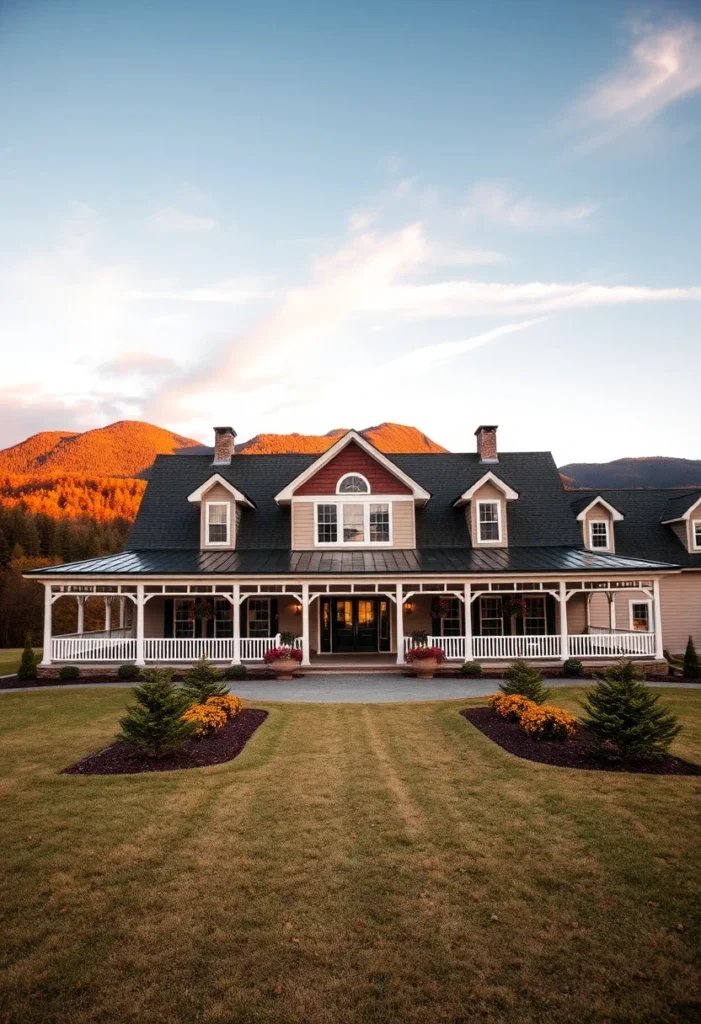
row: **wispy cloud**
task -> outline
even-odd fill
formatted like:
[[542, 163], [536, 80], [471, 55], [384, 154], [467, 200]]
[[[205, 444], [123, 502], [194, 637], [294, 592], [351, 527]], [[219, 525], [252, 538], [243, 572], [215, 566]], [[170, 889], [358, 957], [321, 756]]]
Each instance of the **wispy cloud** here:
[[388, 361], [379, 368], [380, 372], [384, 371], [393, 374], [407, 371], [422, 372], [435, 369], [460, 356], [491, 343], [506, 335], [526, 329], [542, 322], [547, 318], [541, 317], [520, 322], [507, 324], [464, 340], [453, 342], [445, 342], [418, 348]]
[[217, 223], [214, 218], [207, 216], [199, 216], [179, 210], [174, 207], [168, 207], [146, 218], [145, 223], [147, 229], [153, 233], [176, 236], [200, 236], [208, 234], [215, 228]]
[[161, 380], [169, 377], [177, 372], [177, 363], [169, 357], [143, 352], [126, 351], [121, 353], [114, 358], [101, 364], [96, 368], [99, 373], [106, 377], [140, 377], [150, 380]]
[[599, 79], [570, 107], [569, 114], [570, 127], [584, 129], [591, 134], [587, 145], [596, 146], [611, 141], [626, 131], [655, 119], [669, 106], [701, 91], [701, 26], [689, 20], [661, 26], [647, 22], [632, 25], [633, 38], [621, 65]]
[[263, 279], [248, 274], [201, 287], [179, 287], [175, 285], [163, 285], [131, 290], [129, 298], [134, 301], [165, 301], [238, 305], [275, 297], [275, 292], [266, 287]]
[[484, 220], [504, 226], [527, 230], [549, 230], [575, 227], [587, 221], [598, 209], [598, 203], [586, 202], [569, 206], [559, 207], [538, 202], [529, 198], [520, 197], [502, 181], [483, 181], [476, 184], [469, 195], [467, 203], [460, 213], [468, 221]]

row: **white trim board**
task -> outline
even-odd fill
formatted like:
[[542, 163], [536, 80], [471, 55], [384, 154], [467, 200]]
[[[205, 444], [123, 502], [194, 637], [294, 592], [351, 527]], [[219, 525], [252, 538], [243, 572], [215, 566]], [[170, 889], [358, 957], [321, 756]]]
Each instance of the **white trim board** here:
[[506, 501], [516, 500], [520, 496], [517, 492], [499, 478], [490, 470], [486, 473], [460, 496], [453, 504], [454, 507], [458, 507], [471, 501], [475, 493], [488, 482], [492, 484], [501, 491]]
[[589, 511], [598, 504], [602, 505], [611, 515], [613, 521], [616, 522], [622, 521], [625, 517], [612, 505], [600, 496], [596, 496], [577, 516], [577, 521], [584, 521]]
[[198, 488], [189, 495], [187, 500], [193, 503], [200, 502], [206, 493], [216, 484], [223, 486], [234, 498], [238, 502], [246, 505], [252, 508], [256, 508], [255, 504], [217, 472], [211, 476]]

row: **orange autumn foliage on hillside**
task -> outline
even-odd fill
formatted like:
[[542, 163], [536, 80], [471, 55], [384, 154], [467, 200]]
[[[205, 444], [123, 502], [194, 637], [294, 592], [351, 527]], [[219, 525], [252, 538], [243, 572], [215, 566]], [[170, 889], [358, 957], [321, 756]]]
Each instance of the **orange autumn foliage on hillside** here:
[[87, 517], [98, 522], [106, 522], [120, 518], [133, 521], [138, 510], [146, 485], [146, 480], [115, 477], [94, 477], [73, 473], [59, 473], [55, 475], [37, 477], [20, 474], [0, 474], [0, 505], [10, 508], [21, 504], [28, 512], [41, 513], [56, 518], [68, 517], [73, 518]]

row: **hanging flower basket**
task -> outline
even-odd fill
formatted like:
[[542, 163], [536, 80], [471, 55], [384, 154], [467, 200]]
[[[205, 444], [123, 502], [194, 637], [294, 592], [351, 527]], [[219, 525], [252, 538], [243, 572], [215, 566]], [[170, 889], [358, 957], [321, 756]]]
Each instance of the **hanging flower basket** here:
[[517, 595], [509, 595], [502, 598], [504, 615], [508, 617], [512, 615], [525, 615], [527, 608], [526, 602], [524, 598]]
[[202, 599], [196, 599], [190, 607], [188, 618], [189, 622], [198, 621], [205, 621], [213, 618], [214, 614], [214, 608], [212, 600]]
[[434, 597], [431, 604], [431, 616], [435, 618], [445, 618], [451, 615], [452, 609], [452, 604], [450, 599]]

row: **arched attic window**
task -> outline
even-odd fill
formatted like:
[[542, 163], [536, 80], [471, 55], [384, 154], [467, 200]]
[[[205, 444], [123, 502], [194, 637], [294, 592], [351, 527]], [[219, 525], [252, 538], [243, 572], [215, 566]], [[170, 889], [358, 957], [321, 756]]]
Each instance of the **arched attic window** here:
[[338, 482], [336, 490], [338, 494], [370, 494], [370, 486], [368, 480], [360, 474], [354, 473], [348, 473], [341, 477]]

